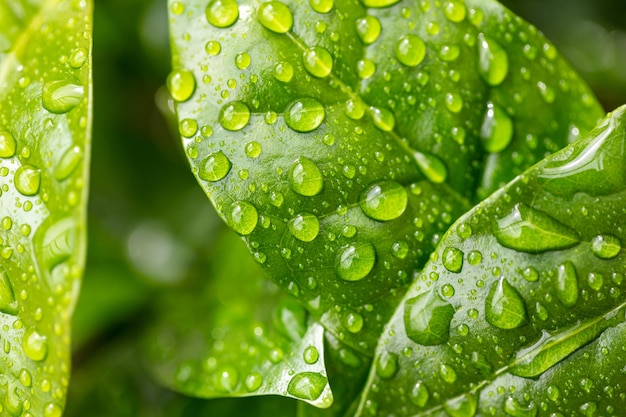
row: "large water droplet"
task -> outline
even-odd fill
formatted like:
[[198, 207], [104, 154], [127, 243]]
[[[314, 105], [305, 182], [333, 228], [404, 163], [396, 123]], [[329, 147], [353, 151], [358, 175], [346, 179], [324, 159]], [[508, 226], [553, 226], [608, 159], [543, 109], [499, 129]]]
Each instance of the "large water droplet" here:
[[287, 388], [288, 393], [297, 398], [312, 401], [318, 399], [324, 390], [328, 382], [327, 378], [318, 373], [310, 372], [304, 372], [295, 375], [290, 381]]
[[206, 17], [208, 22], [212, 25], [218, 28], [225, 28], [230, 26], [235, 23], [239, 16], [238, 3], [234, 0], [210, 0], [206, 8]]
[[258, 14], [258, 18], [261, 24], [267, 29], [277, 33], [285, 33], [291, 30], [293, 23], [293, 16], [289, 8], [283, 3], [279, 1], [269, 1], [264, 3], [259, 7]]
[[42, 335], [38, 333], [35, 329], [31, 328], [32, 329], [27, 330], [23, 336], [22, 345], [23, 350], [27, 357], [34, 361], [42, 361], [46, 358], [48, 351], [48, 346], [47, 337]]
[[478, 404], [478, 400], [476, 396], [471, 394], [463, 394], [463, 395], [453, 398], [445, 402], [443, 405], [444, 410], [449, 417], [474, 417], [476, 414]]
[[59, 114], [66, 113], [72, 109], [82, 101], [84, 94], [84, 87], [65, 80], [58, 81], [54, 81], [44, 84], [42, 95], [42, 102], [45, 109], [52, 113]]
[[419, 407], [424, 407], [428, 401], [430, 395], [427, 387], [422, 381], [418, 381], [413, 387], [409, 396], [412, 403]]
[[508, 248], [529, 253], [539, 253], [544, 251], [566, 249], [578, 244], [580, 240], [577, 232], [543, 212], [520, 203], [518, 203], [507, 216], [496, 221], [493, 233], [500, 244]]
[[304, 196], [314, 196], [320, 193], [323, 187], [323, 176], [316, 164], [306, 157], [301, 157], [291, 166], [289, 173], [289, 182], [293, 190], [297, 193]]
[[315, 215], [307, 213], [303, 213], [296, 216], [289, 221], [288, 227], [292, 235], [298, 239], [305, 242], [309, 242], [313, 240], [318, 236], [320, 229], [320, 224], [318, 219]]
[[16, 302], [12, 286], [9, 277], [4, 269], [0, 268], [0, 312], [12, 315], [16, 315], [18, 311], [18, 306]]
[[15, 187], [23, 196], [31, 196], [36, 195], [39, 191], [41, 180], [41, 171], [38, 169], [30, 165], [24, 165], [17, 169], [14, 176], [14, 181]]
[[448, 170], [445, 164], [441, 159], [434, 155], [415, 151], [414, 156], [415, 160], [420, 171], [429, 181], [437, 184], [445, 182], [448, 174]]
[[325, 110], [323, 105], [318, 100], [311, 98], [302, 98], [289, 103], [284, 113], [285, 123], [292, 129], [299, 132], [309, 132], [315, 130], [321, 125], [325, 118]]
[[219, 114], [219, 121], [221, 126], [225, 129], [232, 131], [237, 131], [246, 127], [249, 122], [251, 115], [250, 111], [247, 105], [240, 101], [234, 101], [223, 106]]
[[370, 112], [374, 125], [379, 129], [385, 132], [389, 132], [393, 130], [395, 126], [395, 117], [391, 111], [384, 108], [370, 107]]
[[444, 343], [448, 340], [451, 320], [454, 314], [454, 309], [452, 305], [443, 299], [437, 292], [433, 290], [419, 295], [406, 301], [404, 308], [404, 323], [407, 335], [410, 339], [419, 344], [428, 346], [437, 345]]
[[395, 353], [384, 350], [378, 357], [376, 363], [376, 372], [378, 376], [382, 379], [389, 379], [393, 377], [396, 373], [398, 369], [398, 357]]
[[518, 400], [512, 397], [508, 397], [505, 401], [504, 406], [504, 410], [506, 414], [516, 417], [535, 417], [538, 413], [538, 408], [532, 400], [527, 407], [520, 404]]
[[395, 47], [395, 55], [399, 62], [406, 66], [414, 67], [420, 64], [424, 59], [426, 52], [426, 46], [423, 40], [416, 35], [408, 34], [399, 39]]
[[195, 91], [196, 85], [195, 78], [191, 72], [183, 69], [179, 69], [171, 72], [168, 77], [167, 80], [168, 89], [173, 99], [178, 102], [183, 102], [189, 99]]
[[228, 215], [227, 223], [235, 232], [241, 235], [249, 235], [255, 228], [258, 222], [258, 213], [256, 208], [251, 204], [244, 201], [238, 201], [231, 205]]
[[463, 262], [463, 252], [455, 247], [447, 247], [443, 253], [442, 262], [444, 266], [448, 271], [457, 273], [462, 270]]
[[527, 323], [527, 314], [525, 304], [523, 299], [517, 290], [512, 286], [508, 282], [503, 276], [498, 281], [493, 284], [485, 301], [485, 317], [488, 323], [496, 327], [503, 329], [514, 329]]
[[231, 161], [224, 155], [222, 151], [218, 151], [207, 156], [201, 163], [198, 173], [199, 178], [208, 181], [218, 181], [224, 178], [229, 172], [232, 166]]
[[482, 140], [483, 146], [487, 152], [494, 153], [499, 153], [508, 147], [513, 137], [514, 131], [513, 121], [504, 110], [492, 102], [487, 102], [487, 110], [484, 117], [480, 132], [480, 136]]
[[492, 86], [496, 86], [502, 83], [508, 74], [508, 56], [505, 50], [495, 41], [481, 33], [478, 36], [478, 72], [486, 83]]
[[371, 185], [361, 194], [360, 201], [360, 207], [367, 216], [375, 220], [384, 221], [394, 220], [402, 215], [407, 207], [408, 199], [406, 189], [400, 184], [394, 181], [381, 181]]
[[465, 5], [461, 2], [454, 0], [450, 1], [446, 1], [443, 7], [446, 18], [452, 22], [458, 23], [465, 19], [466, 13], [466, 9]]
[[331, 73], [333, 66], [333, 59], [330, 53], [326, 49], [316, 46], [305, 51], [303, 55], [303, 63], [306, 70], [312, 75], [319, 78], [325, 78]]
[[6, 131], [0, 131], [0, 158], [9, 158], [15, 155], [17, 145], [16, 141], [14, 137], [10, 132]]
[[374, 43], [378, 39], [380, 35], [382, 30], [382, 26], [380, 22], [376, 17], [368, 15], [364, 17], [357, 19], [356, 24], [356, 30], [358, 35], [364, 44], [368, 45]]
[[312, 9], [318, 13], [323, 13], [321, 14], [329, 13], [332, 9], [334, 6], [334, 0], [309, 0], [309, 3]]
[[621, 242], [616, 236], [608, 234], [602, 234], [593, 238], [591, 242], [591, 249], [594, 255], [602, 259], [611, 259], [617, 256], [621, 250]]
[[558, 266], [556, 284], [556, 294], [558, 298], [565, 307], [572, 307], [577, 303], [579, 294], [578, 278], [577, 275], [576, 270], [572, 262], [568, 261]]
[[358, 242], [344, 247], [338, 251], [335, 261], [335, 268], [336, 272], [340, 278], [346, 281], [357, 281], [366, 277], [372, 270], [376, 262], [376, 252], [374, 246], [368, 242]]

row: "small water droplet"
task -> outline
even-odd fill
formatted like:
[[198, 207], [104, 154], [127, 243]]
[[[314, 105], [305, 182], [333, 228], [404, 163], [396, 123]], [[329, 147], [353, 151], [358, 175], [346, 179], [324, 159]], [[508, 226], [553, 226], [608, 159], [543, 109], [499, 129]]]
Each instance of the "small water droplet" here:
[[276, 207], [281, 207], [284, 201], [284, 197], [283, 194], [277, 191], [272, 191], [270, 194], [270, 203]]
[[450, 112], [454, 113], [458, 113], [462, 110], [463, 106], [463, 100], [460, 95], [452, 93], [447, 93], [445, 97], [445, 102], [446, 106]]
[[0, 131], [0, 158], [9, 158], [15, 155], [16, 151], [17, 145], [16, 141], [14, 137], [10, 132], [6, 131]]
[[262, 148], [259, 142], [254, 141], [248, 142], [245, 147], [245, 151], [246, 155], [250, 158], [257, 158], [261, 155], [262, 151]]
[[245, 381], [245, 385], [248, 392], [253, 392], [258, 390], [261, 386], [263, 382], [263, 378], [262, 375], [257, 372], [253, 372], [246, 377]]
[[609, 234], [602, 234], [594, 237], [591, 241], [591, 249], [593, 254], [599, 258], [604, 259], [611, 259], [617, 256], [621, 250], [621, 241], [616, 236]]
[[496, 327], [503, 329], [512, 329], [520, 327], [527, 323], [527, 314], [525, 304], [523, 299], [517, 290], [512, 286], [508, 282], [503, 276], [498, 281], [493, 284], [485, 301], [485, 317], [488, 323]]
[[27, 330], [23, 336], [22, 345], [23, 350], [27, 357], [34, 361], [42, 361], [46, 358], [48, 351], [48, 346], [47, 337], [40, 334], [33, 328]]
[[572, 307], [578, 302], [579, 292], [578, 279], [575, 267], [571, 261], [568, 261], [558, 266], [556, 284], [556, 295], [563, 305], [567, 307]]
[[301, 157], [291, 166], [289, 173], [289, 181], [292, 188], [298, 194], [305, 196], [314, 196], [320, 193], [323, 188], [323, 177], [319, 169], [315, 163], [306, 157]]
[[287, 83], [291, 81], [294, 75], [294, 71], [293, 66], [288, 62], [284, 61], [278, 63], [274, 66], [273, 73], [275, 78], [279, 81]]
[[289, 382], [287, 389], [288, 393], [297, 398], [312, 401], [318, 399], [324, 390], [328, 382], [327, 378], [318, 373], [310, 372], [304, 372], [295, 375]]
[[232, 166], [232, 164], [222, 151], [218, 151], [207, 156], [202, 162], [199, 168], [198, 177], [204, 180], [215, 182], [223, 179], [229, 172]]
[[531, 266], [529, 266], [523, 270], [522, 275], [524, 279], [530, 282], [536, 282], [539, 278], [539, 274], [535, 268]]
[[32, 376], [28, 369], [24, 368], [20, 371], [19, 379], [23, 386], [27, 387], [31, 387], [32, 385]]
[[323, 122], [325, 118], [325, 113], [324, 106], [318, 100], [311, 98], [303, 98], [291, 102], [287, 107], [284, 113], [285, 123], [292, 129], [299, 132], [309, 132], [318, 128]]
[[450, 323], [454, 314], [454, 309], [452, 305], [446, 301], [435, 291], [430, 291], [419, 295], [406, 301], [404, 308], [404, 324], [408, 338], [421, 345], [429, 346], [438, 345], [446, 342], [449, 337]]
[[455, 293], [455, 289], [454, 288], [451, 284], [447, 283], [443, 285], [441, 289], [441, 293], [444, 297], [449, 298], [453, 297]]
[[538, 413], [538, 408], [532, 400], [527, 407], [520, 404], [518, 400], [512, 397], [508, 397], [505, 401], [504, 406], [504, 410], [506, 414], [516, 417], [535, 417]]
[[413, 387], [409, 396], [412, 403], [419, 407], [424, 407], [428, 401], [430, 394], [428, 388], [422, 381], [418, 381]]
[[61, 417], [63, 413], [63, 409], [58, 404], [54, 403], [48, 403], [44, 409], [44, 417]]
[[304, 350], [303, 355], [303, 360], [308, 364], [315, 364], [319, 359], [319, 352], [317, 348], [313, 346], [309, 346]]
[[251, 204], [244, 201], [238, 201], [231, 205], [227, 221], [228, 225], [237, 233], [241, 235], [249, 235], [255, 229], [258, 222], [258, 213], [256, 208]]
[[335, 261], [335, 269], [338, 276], [345, 281], [357, 281], [366, 277], [372, 270], [376, 262], [376, 252], [374, 246], [368, 242], [358, 242], [344, 247], [338, 251]]
[[77, 69], [82, 67], [86, 61], [88, 56], [88, 51], [84, 48], [77, 48], [71, 54], [68, 62], [72, 68]]
[[552, 384], [551, 384], [547, 387], [546, 392], [547, 396], [551, 401], [556, 402], [558, 399], [560, 395], [560, 391], [556, 385]]
[[382, 379], [389, 379], [393, 377], [396, 373], [398, 369], [398, 355], [392, 352], [385, 350], [381, 353], [380, 353], [376, 361], [376, 372], [378, 376]]
[[457, 23], [465, 19], [466, 13], [466, 8], [464, 4], [460, 2], [456, 1], [446, 1], [443, 6], [444, 14], [449, 21]]
[[219, 114], [219, 124], [225, 129], [231, 131], [237, 131], [246, 127], [249, 122], [251, 115], [250, 111], [247, 105], [240, 101], [234, 101], [223, 106]]
[[365, 58], [358, 61], [356, 66], [357, 74], [361, 79], [367, 79], [371, 77], [375, 74], [376, 70], [376, 66], [374, 62], [369, 59]]
[[429, 181], [437, 184], [445, 182], [448, 174], [448, 170], [444, 162], [438, 157], [434, 155], [415, 151], [414, 153], [414, 157], [420, 171]]
[[547, 85], [543, 82], [539, 81], [537, 84], [537, 86], [539, 90], [541, 96], [544, 101], [549, 104], [553, 103], [555, 99], [555, 93], [553, 88]]
[[454, 247], [448, 247], [444, 250], [442, 258], [442, 262], [444, 266], [448, 271], [457, 273], [462, 270], [464, 253], [460, 250]]
[[227, 392], [225, 393], [233, 392], [236, 388], [239, 382], [240, 377], [239, 372], [236, 368], [227, 365], [220, 368], [216, 371], [215, 376], [215, 380], [216, 388], [220, 391]]
[[439, 374], [444, 381], [450, 384], [454, 383], [457, 379], [457, 374], [455, 369], [451, 366], [447, 364], [443, 363], [439, 364]]
[[6, 272], [3, 268], [0, 268], [0, 312], [12, 315], [16, 315], [18, 311], [18, 308], [11, 283], [11, 282]]
[[416, 35], [408, 34], [399, 39], [395, 47], [395, 55], [399, 62], [406, 66], [413, 67], [417, 66], [423, 61], [426, 54], [426, 46], [423, 40]]
[[460, 49], [458, 45], [452, 44], [446, 44], [441, 47], [439, 51], [439, 57], [444, 61], [450, 62], [455, 61], [458, 57], [460, 53]]
[[54, 176], [57, 181], [63, 181], [70, 177], [70, 176], [76, 169], [79, 166], [83, 159], [83, 153], [80, 147], [76, 146], [73, 146], [66, 150], [58, 163], [54, 171]]
[[251, 62], [251, 58], [249, 54], [245, 52], [238, 54], [235, 58], [235, 65], [238, 69], [243, 70], [247, 69], [250, 66]]
[[587, 277], [587, 282], [590, 288], [594, 290], [594, 291], [598, 291], [602, 288], [604, 281], [603, 275], [598, 273], [590, 272]]
[[330, 53], [326, 49], [316, 46], [305, 51], [303, 55], [303, 63], [306, 70], [312, 75], [319, 78], [324, 78], [331, 74], [333, 66], [333, 59]]
[[198, 129], [198, 125], [195, 119], [186, 118], [181, 120], [179, 124], [179, 132], [182, 137], [187, 138], [191, 138], [197, 133]]
[[395, 117], [391, 111], [384, 108], [370, 107], [370, 112], [374, 125], [379, 129], [385, 132], [389, 132], [393, 130], [395, 126]]
[[487, 110], [484, 117], [480, 132], [480, 136], [482, 140], [483, 146], [486, 151], [492, 153], [499, 153], [508, 147], [514, 135], [514, 126], [512, 120], [504, 110], [492, 102], [487, 102]]
[[476, 396], [471, 394], [464, 394], [446, 401], [443, 405], [444, 410], [449, 417], [474, 417], [476, 414], [478, 404], [478, 400]]
[[318, 13], [322, 13], [323, 14], [328, 13], [333, 9], [334, 5], [334, 0], [309, 0], [309, 3], [312, 9]]
[[196, 85], [195, 78], [191, 72], [183, 69], [179, 69], [171, 72], [168, 77], [167, 80], [168, 89], [173, 99], [178, 102], [183, 102], [189, 99], [195, 91]]
[[206, 17], [208, 22], [215, 27], [220, 28], [225, 28], [234, 24], [239, 16], [238, 3], [234, 0], [210, 0], [206, 8]]
[[65, 80], [58, 80], [44, 84], [42, 95], [42, 103], [45, 109], [52, 113], [59, 114], [65, 113], [69, 111], [79, 104], [83, 100], [84, 92], [84, 87]]
[[351, 98], [346, 101], [345, 106], [345, 112], [348, 117], [354, 120], [358, 120], [362, 118], [364, 114], [367, 107], [363, 101], [359, 98]]
[[217, 56], [221, 51], [221, 45], [219, 41], [211, 40], [206, 43], [205, 47], [205, 51], [211, 56]]
[[374, 43], [379, 37], [382, 31], [382, 26], [380, 22], [376, 17], [369, 15], [365, 16], [356, 20], [356, 30], [359, 37], [364, 44], [368, 45]]
[[351, 333], [356, 333], [360, 332], [363, 327], [364, 323], [363, 317], [357, 313], [351, 312], [344, 315], [342, 319], [342, 325]]
[[474, 250], [468, 254], [468, 262], [472, 265], [477, 265], [481, 263], [482, 261], [482, 254], [480, 251]]
[[579, 409], [580, 413], [587, 417], [594, 417], [596, 414], [597, 408], [597, 404], [594, 402], [587, 402], [583, 404], [579, 407]]
[[264, 3], [259, 7], [258, 14], [258, 18], [261, 24], [267, 29], [276, 33], [286, 33], [290, 31], [293, 25], [293, 16], [289, 8], [283, 3], [279, 1], [269, 1]]
[[391, 251], [393, 256], [399, 259], [404, 259], [407, 255], [409, 252], [409, 245], [404, 241], [397, 241], [392, 244], [392, 246]]
[[318, 219], [315, 215], [307, 213], [303, 213], [296, 216], [289, 221], [288, 227], [292, 235], [298, 239], [305, 242], [311, 242], [318, 236], [320, 229], [320, 224]]
[[23, 196], [31, 196], [36, 195], [39, 191], [41, 180], [41, 171], [33, 166], [29, 165], [24, 165], [17, 169], [14, 176], [14, 181], [15, 187]]
[[407, 207], [408, 197], [406, 190], [402, 185], [394, 181], [381, 181], [371, 185], [362, 192], [360, 199], [360, 207], [367, 216], [375, 220], [382, 221], [388, 221], [393, 220], [401, 216]]
[[478, 72], [485, 82], [491, 86], [496, 86], [501, 84], [507, 76], [509, 68], [508, 56], [505, 50], [494, 40], [481, 33], [478, 36]]

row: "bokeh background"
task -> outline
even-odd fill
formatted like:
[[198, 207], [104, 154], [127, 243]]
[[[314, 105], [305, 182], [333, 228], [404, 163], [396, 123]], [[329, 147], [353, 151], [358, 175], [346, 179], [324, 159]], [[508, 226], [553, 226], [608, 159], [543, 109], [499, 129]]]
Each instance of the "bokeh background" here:
[[[151, 320], [161, 295], [205, 280], [217, 242], [223, 238], [223, 228], [190, 172], [171, 119], [171, 108], [163, 85], [170, 68], [166, 0], [98, 0], [95, 5], [94, 62], [94, 121], [89, 220], [89, 246], [86, 273], [73, 324], [73, 343], [74, 363], [66, 416], [164, 417], [245, 415], [249, 416], [290, 415], [295, 406], [292, 401], [278, 398], [268, 401], [255, 399], [206, 401], [189, 399], [159, 387], [142, 367], [137, 347], [142, 326]], [[590, 84], [608, 112], [626, 102], [626, 1], [618, 0], [504, 0], [505, 5], [536, 26], [551, 40]]]

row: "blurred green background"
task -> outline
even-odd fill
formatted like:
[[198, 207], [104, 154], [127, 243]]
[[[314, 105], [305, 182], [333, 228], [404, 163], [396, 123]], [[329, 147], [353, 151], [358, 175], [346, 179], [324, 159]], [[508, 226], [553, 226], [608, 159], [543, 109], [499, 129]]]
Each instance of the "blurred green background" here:
[[[224, 229], [189, 171], [171, 119], [166, 116], [172, 112], [163, 85], [170, 68], [166, 0], [98, 0], [95, 5], [94, 38], [94, 121], [89, 222], [89, 249], [86, 273], [73, 324], [74, 374], [71, 382], [66, 416], [147, 416], [252, 415], [292, 415], [295, 406], [292, 401], [278, 398], [268, 401], [254, 399], [206, 401], [188, 399], [159, 387], [151, 381], [138, 359], [137, 338], [143, 324], [150, 321], [161, 295], [205, 279], [214, 243]], [[539, 28], [557, 47], [590, 84], [608, 111], [626, 102], [626, 14], [626, 3], [622, 0], [506, 0], [504, 4]]]

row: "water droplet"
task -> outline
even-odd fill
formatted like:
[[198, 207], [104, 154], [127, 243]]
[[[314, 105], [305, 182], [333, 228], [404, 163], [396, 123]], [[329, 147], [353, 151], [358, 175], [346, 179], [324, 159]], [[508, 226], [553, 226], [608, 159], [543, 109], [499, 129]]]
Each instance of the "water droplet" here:
[[443, 285], [441, 289], [441, 293], [444, 297], [449, 298], [453, 297], [455, 293], [455, 289], [454, 288], [451, 284], [447, 283]]
[[345, 112], [348, 117], [354, 120], [358, 120], [362, 118], [366, 110], [366, 106], [364, 102], [359, 98], [351, 98], [346, 101], [345, 106]]
[[84, 94], [84, 87], [65, 80], [47, 82], [43, 87], [42, 98], [42, 103], [45, 109], [52, 113], [59, 114], [66, 113], [72, 109], [82, 101]]
[[401, 0], [361, 0], [362, 3], [367, 7], [378, 8], [382, 8], [390, 6], [395, 4], [399, 2]]
[[253, 372], [246, 377], [245, 381], [245, 385], [248, 392], [253, 392], [258, 390], [261, 386], [263, 382], [263, 378], [262, 375], [256, 372]]
[[18, 168], [15, 173], [14, 182], [16, 188], [23, 196], [31, 196], [36, 195], [39, 191], [41, 180], [41, 171], [38, 169], [30, 165], [25, 165]]
[[504, 406], [504, 411], [509, 415], [516, 417], [535, 417], [538, 413], [537, 407], [532, 400], [526, 408], [516, 399], [512, 397], [508, 397], [505, 401]]
[[88, 56], [88, 51], [84, 48], [77, 48], [71, 54], [68, 62], [72, 68], [77, 69], [82, 67], [86, 61]]
[[257, 158], [261, 155], [262, 151], [262, 147], [259, 143], [255, 141], [250, 141], [252, 142], [247, 143], [245, 147], [245, 151], [246, 155], [250, 158]]
[[480, 251], [474, 250], [468, 254], [468, 262], [472, 265], [477, 265], [481, 263], [482, 261], [482, 254]]
[[444, 266], [448, 271], [457, 273], [461, 271], [463, 264], [463, 259], [464, 253], [460, 250], [454, 247], [447, 247], [443, 253], [442, 261]]
[[168, 89], [173, 99], [178, 102], [183, 102], [189, 99], [195, 91], [196, 85], [195, 78], [191, 72], [183, 69], [179, 69], [171, 72], [168, 77], [167, 80]]
[[250, 66], [251, 62], [251, 58], [249, 54], [245, 52], [238, 54], [235, 58], [235, 65], [238, 69], [243, 70], [247, 69]]
[[567, 307], [572, 307], [577, 303], [579, 294], [578, 281], [576, 270], [572, 262], [568, 261], [558, 266], [556, 285], [556, 295], [563, 305]]
[[505, 50], [495, 41], [481, 33], [477, 36], [479, 41], [478, 48], [478, 72], [485, 82], [491, 86], [496, 86], [502, 83], [507, 76], [509, 67], [508, 56]]
[[228, 225], [237, 233], [241, 235], [249, 235], [255, 228], [258, 222], [258, 213], [256, 208], [251, 204], [243, 201], [233, 203], [228, 214]]
[[424, 407], [428, 401], [430, 395], [427, 387], [422, 381], [418, 381], [413, 387], [409, 396], [412, 403], [419, 407]]
[[340, 278], [346, 281], [357, 281], [366, 277], [372, 270], [376, 262], [376, 252], [374, 247], [371, 243], [365, 242], [358, 242], [344, 247], [338, 252], [335, 261], [335, 268], [336, 272]]
[[455, 369], [451, 366], [444, 363], [440, 363], [442, 364], [439, 364], [439, 374], [444, 381], [450, 384], [456, 382], [457, 378], [457, 374]]
[[270, 203], [276, 207], [281, 207], [284, 201], [284, 197], [282, 193], [276, 191], [272, 191], [270, 194]]
[[205, 50], [210, 56], [214, 56], [218, 55], [221, 51], [221, 46], [220, 42], [213, 40], [207, 42], [205, 46]]
[[549, 104], [553, 103], [555, 99], [555, 93], [553, 88], [547, 85], [543, 82], [539, 81], [537, 84], [537, 86], [539, 90], [541, 96], [544, 101]]
[[464, 4], [460, 2], [456, 1], [448, 1], [444, 3], [444, 14], [448, 20], [455, 23], [460, 22], [465, 19], [466, 12], [466, 8]]
[[398, 369], [398, 355], [392, 352], [384, 350], [378, 357], [376, 363], [376, 372], [378, 376], [382, 379], [389, 379], [393, 377], [396, 373]]
[[409, 245], [404, 241], [397, 241], [392, 244], [391, 252], [393, 256], [399, 259], [404, 259], [407, 255], [409, 252]]
[[236, 388], [239, 381], [239, 371], [235, 368], [231, 366], [224, 366], [217, 370], [214, 376], [216, 388], [220, 391], [228, 393], [233, 392]]
[[225, 129], [231, 131], [237, 131], [246, 127], [249, 122], [251, 115], [250, 111], [247, 105], [240, 101], [234, 101], [223, 106], [219, 114], [219, 124]]
[[449, 337], [450, 323], [454, 314], [454, 309], [452, 305], [446, 301], [435, 291], [430, 291], [419, 295], [406, 301], [404, 308], [404, 323], [407, 335], [410, 339], [419, 344], [427, 346], [439, 345], [446, 342]]
[[288, 227], [292, 235], [299, 240], [306, 242], [311, 242], [318, 236], [320, 229], [320, 224], [318, 219], [314, 214], [303, 213], [296, 216], [289, 221]]
[[395, 47], [395, 55], [399, 62], [406, 66], [413, 67], [419, 65], [424, 59], [426, 52], [426, 45], [422, 39], [416, 35], [408, 34], [399, 39]]
[[602, 259], [611, 259], [617, 256], [621, 250], [621, 242], [616, 236], [608, 234], [602, 234], [594, 237], [591, 241], [591, 249], [594, 255]]
[[437, 184], [445, 182], [448, 174], [448, 170], [444, 162], [438, 157], [434, 155], [415, 151], [414, 156], [415, 160], [420, 171], [429, 181]]
[[579, 407], [579, 409], [580, 413], [587, 417], [594, 417], [596, 414], [597, 408], [597, 404], [594, 402], [587, 402], [583, 404]]
[[47, 337], [40, 334], [33, 328], [27, 330], [23, 336], [22, 345], [23, 350], [27, 357], [34, 361], [42, 361], [46, 358], [48, 351], [48, 346]]
[[8, 276], [4, 269], [0, 268], [0, 312], [12, 315], [16, 315], [18, 311], [18, 307], [15, 298], [12, 285]]
[[20, 371], [19, 379], [23, 386], [27, 387], [31, 387], [32, 385], [32, 376], [28, 369], [24, 368]]
[[295, 375], [290, 381], [287, 388], [288, 393], [297, 398], [312, 401], [318, 399], [324, 390], [328, 382], [326, 377], [318, 373], [310, 372], [304, 372]]
[[279, 1], [269, 1], [264, 3], [259, 7], [258, 14], [258, 18], [261, 24], [267, 29], [276, 33], [285, 33], [290, 31], [293, 25], [293, 16], [289, 8], [283, 3]]
[[385, 132], [389, 132], [393, 130], [395, 125], [395, 117], [391, 111], [384, 108], [370, 107], [371, 116], [374, 124], [377, 128]]
[[596, 291], [598, 291], [602, 288], [604, 281], [603, 275], [598, 273], [590, 272], [587, 277], [587, 282], [590, 288]]
[[44, 409], [44, 417], [61, 417], [63, 413], [63, 409], [58, 404], [54, 403], [48, 403]]
[[363, 327], [364, 321], [362, 316], [357, 313], [351, 312], [344, 315], [342, 319], [342, 325], [351, 333], [356, 333], [360, 332]]
[[311, 98], [303, 98], [291, 102], [287, 107], [284, 113], [285, 123], [292, 129], [299, 132], [309, 132], [318, 128], [323, 122], [325, 118], [325, 113], [324, 106], [318, 100]]
[[492, 102], [487, 102], [487, 110], [484, 117], [480, 132], [480, 136], [482, 140], [483, 146], [486, 151], [492, 153], [499, 153], [508, 147], [513, 137], [514, 131], [513, 121], [504, 110]]
[[366, 58], [357, 61], [357, 67], [356, 65], [357, 75], [362, 79], [366, 79], [372, 77], [376, 71], [376, 66], [374, 62]]
[[284, 61], [276, 64], [273, 69], [274, 77], [279, 81], [287, 83], [293, 78], [294, 72], [293, 66], [288, 62]]
[[556, 385], [551, 384], [547, 387], [546, 392], [547, 396], [551, 401], [556, 402], [558, 399], [560, 395], [560, 391]]
[[65, 180], [70, 177], [70, 176], [80, 164], [83, 158], [83, 153], [80, 147], [74, 146], [66, 150], [56, 167], [54, 172], [54, 176], [56, 180], [61, 181]]
[[544, 212], [536, 210], [519, 202], [508, 215], [496, 221], [493, 233], [500, 244], [508, 248], [529, 253], [538, 253], [551, 250], [557, 250], [569, 248], [577, 244], [580, 240], [576, 231], [561, 223]]
[[524, 279], [530, 282], [536, 282], [539, 278], [539, 274], [535, 268], [531, 266], [529, 266], [523, 270], [522, 275]]
[[400, 184], [394, 181], [381, 181], [371, 185], [361, 193], [360, 202], [360, 207], [367, 216], [375, 220], [382, 221], [388, 221], [393, 220], [401, 216], [404, 212], [407, 206], [408, 200], [406, 189]]
[[382, 26], [380, 22], [376, 17], [368, 15], [368, 16], [363, 17], [356, 20], [356, 30], [359, 37], [364, 44], [368, 45], [374, 43], [378, 39], [380, 35], [382, 30]]
[[443, 405], [444, 410], [449, 417], [474, 417], [476, 414], [478, 404], [478, 400], [476, 396], [471, 394], [463, 394], [463, 395], [453, 398], [445, 402]]
[[293, 190], [297, 193], [304, 196], [314, 196], [320, 193], [323, 188], [323, 176], [316, 164], [306, 157], [301, 157], [291, 166], [289, 173], [289, 182]]
[[517, 328], [527, 323], [527, 314], [525, 304], [523, 299], [517, 290], [512, 286], [508, 282], [503, 276], [498, 281], [493, 284], [485, 301], [485, 317], [488, 323], [496, 327], [503, 329], [512, 329]]
[[198, 125], [195, 119], [186, 118], [180, 121], [179, 126], [179, 132], [182, 137], [189, 138], [193, 137], [197, 133], [198, 129]]
[[324, 78], [331, 74], [333, 66], [333, 59], [330, 53], [326, 49], [316, 46], [305, 51], [303, 55], [303, 63], [306, 70], [312, 75], [319, 78]]
[[210, 0], [206, 8], [206, 17], [208, 22], [212, 25], [218, 28], [225, 28], [234, 24], [239, 16], [238, 3], [234, 0]]
[[447, 93], [445, 97], [445, 102], [446, 106], [450, 112], [455, 113], [457, 113], [461, 111], [463, 107], [463, 101], [460, 95], [452, 93]]
[[200, 165], [198, 175], [201, 179], [214, 182], [223, 179], [229, 172], [232, 166], [230, 160], [226, 157], [222, 151], [218, 151], [207, 156]]
[[319, 359], [319, 352], [317, 348], [313, 346], [309, 346], [304, 350], [303, 355], [303, 360], [308, 364], [315, 364]]
[[0, 158], [9, 158], [15, 155], [17, 146], [16, 140], [10, 132], [6, 131], [0, 131]]
[[458, 45], [452, 44], [446, 44], [441, 47], [439, 51], [439, 56], [442, 60], [450, 62], [455, 61], [458, 57], [460, 53], [460, 49]]
[[312, 9], [318, 13], [323, 13], [321, 14], [329, 13], [332, 9], [334, 6], [334, 0], [309, 0], [309, 3]]

